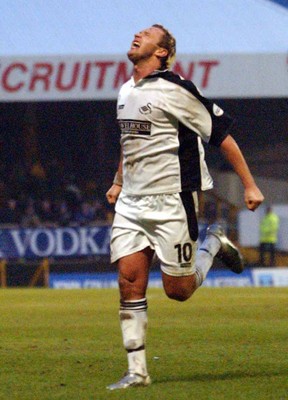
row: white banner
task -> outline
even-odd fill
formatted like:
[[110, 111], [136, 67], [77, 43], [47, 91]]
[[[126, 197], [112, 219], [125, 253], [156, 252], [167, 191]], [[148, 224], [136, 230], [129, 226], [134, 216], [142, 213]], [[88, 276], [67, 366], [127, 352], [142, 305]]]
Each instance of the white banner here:
[[[62, 100], [102, 100], [116, 99], [121, 85], [130, 78], [132, 71], [132, 64], [124, 57], [113, 55], [104, 56], [102, 55], [80, 56], [0, 57], [0, 101], [39, 101]], [[192, 80], [205, 96], [214, 98], [271, 97], [288, 97], [288, 60], [285, 54], [220, 54], [215, 55], [179, 55], [172, 69], [187, 79]]]
[[265, 286], [280, 287], [287, 287], [288, 285], [288, 268], [280, 267], [282, 268], [265, 268], [253, 269], [252, 271], [252, 275], [255, 287]]

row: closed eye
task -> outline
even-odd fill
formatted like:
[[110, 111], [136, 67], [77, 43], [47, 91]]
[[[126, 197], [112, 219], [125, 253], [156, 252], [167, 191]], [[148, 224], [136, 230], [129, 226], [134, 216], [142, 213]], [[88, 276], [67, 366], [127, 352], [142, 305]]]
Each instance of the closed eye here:
[[145, 36], [150, 36], [150, 32], [148, 31], [141, 31], [140, 33]]

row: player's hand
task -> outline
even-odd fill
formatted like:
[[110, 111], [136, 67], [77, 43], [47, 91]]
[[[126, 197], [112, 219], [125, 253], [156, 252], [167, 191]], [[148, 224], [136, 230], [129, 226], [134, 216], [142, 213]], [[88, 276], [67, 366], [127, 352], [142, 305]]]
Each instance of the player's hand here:
[[264, 200], [264, 196], [263, 195], [257, 186], [256, 185], [252, 187], [250, 187], [245, 189], [244, 200], [247, 208], [252, 211], [255, 211]]
[[122, 187], [116, 184], [113, 184], [109, 190], [108, 190], [106, 194], [106, 198], [109, 204], [115, 204], [120, 193], [122, 189]]

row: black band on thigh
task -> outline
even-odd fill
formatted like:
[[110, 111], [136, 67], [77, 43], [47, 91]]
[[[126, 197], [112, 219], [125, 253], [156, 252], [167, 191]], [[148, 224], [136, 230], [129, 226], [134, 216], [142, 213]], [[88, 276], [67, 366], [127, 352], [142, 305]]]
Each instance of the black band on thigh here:
[[198, 223], [197, 218], [194, 201], [192, 192], [187, 192], [185, 191], [180, 193], [180, 196], [186, 213], [189, 232], [190, 238], [195, 242], [198, 238]]

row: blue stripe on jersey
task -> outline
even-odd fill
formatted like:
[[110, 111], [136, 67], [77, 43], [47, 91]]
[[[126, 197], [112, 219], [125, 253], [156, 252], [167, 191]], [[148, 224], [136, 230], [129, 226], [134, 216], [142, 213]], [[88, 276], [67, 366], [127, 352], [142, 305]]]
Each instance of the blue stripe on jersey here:
[[195, 242], [198, 238], [199, 233], [197, 217], [195, 207], [193, 196], [191, 192], [182, 191], [180, 194], [181, 200], [185, 210], [187, 218], [187, 222], [189, 231], [190, 238]]
[[170, 71], [159, 71], [158, 73], [149, 75], [144, 79], [150, 79], [161, 78], [180, 86], [184, 88], [188, 91], [203, 104], [209, 113], [212, 119], [212, 130], [210, 139], [209, 143], [215, 146], [219, 147], [224, 139], [228, 136], [228, 131], [231, 127], [234, 121], [226, 112], [219, 116], [216, 116], [213, 111], [213, 107], [215, 104], [210, 100], [202, 96], [199, 92], [197, 88], [191, 81], [183, 79], [178, 75]]
[[179, 145], [178, 154], [180, 166], [181, 182], [181, 187], [182, 191], [193, 191], [201, 189], [201, 180], [200, 159], [198, 145], [198, 139], [196, 134], [191, 132], [185, 125], [179, 123], [178, 131], [179, 133]]

